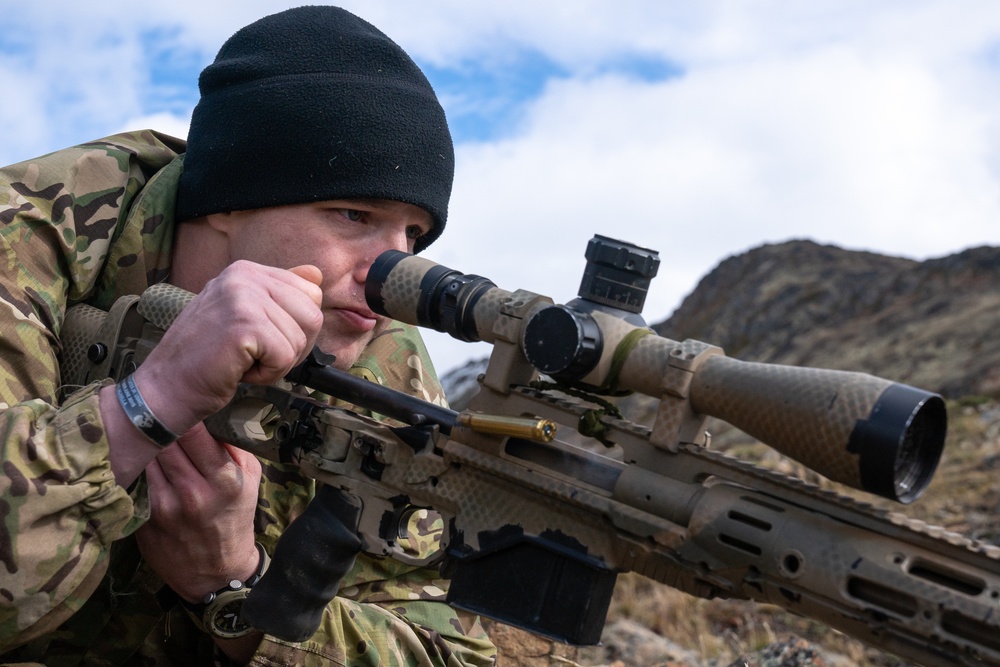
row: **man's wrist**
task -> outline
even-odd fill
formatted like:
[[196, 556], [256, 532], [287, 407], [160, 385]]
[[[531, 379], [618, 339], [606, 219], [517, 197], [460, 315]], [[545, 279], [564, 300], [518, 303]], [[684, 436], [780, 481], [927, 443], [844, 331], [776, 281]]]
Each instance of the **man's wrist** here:
[[101, 388], [99, 392], [99, 402], [101, 418], [108, 444], [109, 458], [111, 469], [117, 483], [124, 488], [129, 488], [142, 472], [150, 461], [155, 458], [161, 449], [139, 433], [129, 419], [117, 398], [115, 385], [110, 384]]
[[254, 629], [242, 619], [240, 612], [243, 602], [250, 591], [259, 581], [266, 571], [270, 561], [268, 554], [260, 543], [255, 543], [259, 559], [253, 574], [245, 580], [233, 579], [224, 586], [203, 596], [199, 603], [191, 603], [182, 599], [182, 605], [199, 628], [215, 637], [227, 639], [239, 638], [253, 633]]
[[134, 387], [136, 392], [141, 396], [146, 409], [150, 412], [164, 429], [178, 436], [182, 435], [192, 426], [201, 421], [208, 414], [198, 414], [185, 403], [185, 397], [172, 395], [164, 389], [171, 384], [156, 380], [157, 374], [141, 365], [135, 372], [120, 382], [119, 386], [130, 380]]
[[146, 402], [134, 381], [134, 377], [130, 374], [116, 385], [116, 396], [127, 417], [136, 429], [154, 444], [161, 448], [172, 444], [179, 436], [162, 423]]

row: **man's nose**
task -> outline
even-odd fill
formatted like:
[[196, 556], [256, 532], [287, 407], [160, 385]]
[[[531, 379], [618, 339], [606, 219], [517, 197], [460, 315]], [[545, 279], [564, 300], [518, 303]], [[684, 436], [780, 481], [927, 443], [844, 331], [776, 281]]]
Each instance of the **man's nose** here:
[[365, 282], [369, 269], [379, 255], [388, 250], [396, 250], [408, 253], [412, 252], [411, 243], [405, 229], [396, 232], [383, 234], [366, 246], [365, 250], [359, 257], [356, 266], [355, 279], [361, 283]]

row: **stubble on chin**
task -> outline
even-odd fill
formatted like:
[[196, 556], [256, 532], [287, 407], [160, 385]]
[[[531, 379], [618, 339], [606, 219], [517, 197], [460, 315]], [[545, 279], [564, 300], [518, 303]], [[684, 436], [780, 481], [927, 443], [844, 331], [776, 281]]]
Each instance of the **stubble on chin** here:
[[367, 346], [376, 338], [388, 329], [392, 319], [379, 316], [374, 329], [361, 339], [357, 340], [358, 344], [350, 346], [350, 353], [343, 350], [336, 356], [333, 366], [341, 370], [349, 370], [360, 357]]

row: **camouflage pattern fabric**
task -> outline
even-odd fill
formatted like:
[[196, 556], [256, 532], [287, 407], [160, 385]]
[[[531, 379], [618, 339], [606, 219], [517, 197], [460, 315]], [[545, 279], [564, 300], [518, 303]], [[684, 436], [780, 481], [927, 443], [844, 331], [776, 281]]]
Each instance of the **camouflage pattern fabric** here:
[[[136, 293], [168, 277], [177, 179], [183, 167], [183, 141], [145, 130], [109, 137], [0, 170], [0, 236], [5, 248], [0, 286], [0, 430], [3, 469], [0, 479], [0, 661], [57, 665], [180, 664], [223, 664], [211, 638], [197, 630], [153, 572], [144, 566], [131, 534], [149, 515], [142, 479], [129, 492], [115, 484], [108, 462], [108, 446], [100, 419], [96, 385], [80, 388], [59, 406], [58, 338], [66, 308], [82, 301], [105, 309], [119, 296]], [[476, 618], [454, 611], [442, 602], [448, 585], [432, 570], [414, 568], [390, 560], [361, 556], [345, 581], [339, 597], [327, 608], [320, 631], [307, 642], [292, 644], [267, 636], [250, 664], [437, 665], [492, 665], [496, 653]], [[412, 327], [396, 323], [370, 344], [352, 373], [442, 404], [444, 396], [419, 335]], [[313, 481], [300, 476], [294, 468], [264, 461], [256, 522], [257, 538], [271, 553], [285, 526], [302, 512], [315, 490]], [[415, 519], [413, 549], [433, 549], [440, 537], [440, 522], [426, 516]]]
[[[163, 223], [172, 212], [150, 216], [140, 200], [150, 197], [173, 201], [156, 190], [156, 176], [170, 178], [171, 166], [184, 144], [146, 132], [129, 138], [135, 150], [109, 142], [83, 146], [0, 170], [0, 236], [4, 244], [4, 270], [0, 280], [0, 444], [4, 468], [0, 488], [0, 651], [51, 629], [81, 608], [101, 578], [93, 573], [107, 567], [110, 544], [134, 531], [146, 517], [134, 504], [141, 494], [132, 497], [115, 483], [108, 461], [108, 448], [100, 420], [95, 386], [83, 390], [57, 411], [59, 334], [67, 305], [86, 300], [113, 300], [108, 280], [115, 280], [121, 290], [142, 290], [150, 280], [165, 277], [172, 236]], [[134, 210], [131, 225], [118, 229], [128, 210]], [[110, 251], [115, 236], [121, 249]]]

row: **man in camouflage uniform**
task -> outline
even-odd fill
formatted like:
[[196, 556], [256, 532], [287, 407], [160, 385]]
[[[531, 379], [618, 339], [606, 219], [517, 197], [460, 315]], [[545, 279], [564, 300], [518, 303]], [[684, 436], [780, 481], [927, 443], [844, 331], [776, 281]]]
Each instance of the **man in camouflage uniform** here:
[[[316, 343], [356, 374], [440, 403], [442, 392], [416, 330], [372, 315], [363, 302], [363, 281], [372, 260], [386, 248], [420, 251], [442, 232], [453, 173], [453, 151], [443, 113], [426, 79], [398, 46], [370, 25], [336, 7], [304, 7], [267, 17], [235, 33], [203, 75], [188, 143], [146, 130], [109, 137], [0, 170], [0, 235], [6, 248], [0, 294], [0, 427], [3, 451], [0, 495], [0, 661], [48, 664], [194, 664], [489, 665], [495, 652], [475, 618], [456, 613], [442, 602], [446, 585], [433, 572], [359, 555], [313, 638], [296, 644], [254, 632], [234, 639], [208, 635], [185, 608], [231, 580], [250, 581], [277, 539], [315, 494], [314, 483], [287, 466], [266, 462], [211, 438], [200, 421], [226, 404], [240, 381], [267, 383], [280, 379]], [[137, 408], [109, 380], [81, 388], [59, 386], [59, 339], [67, 307], [84, 302], [106, 310], [120, 296], [138, 293], [163, 280], [199, 293], [128, 382], [141, 396]], [[131, 422], [126, 410], [141, 410], [153, 422]]]

